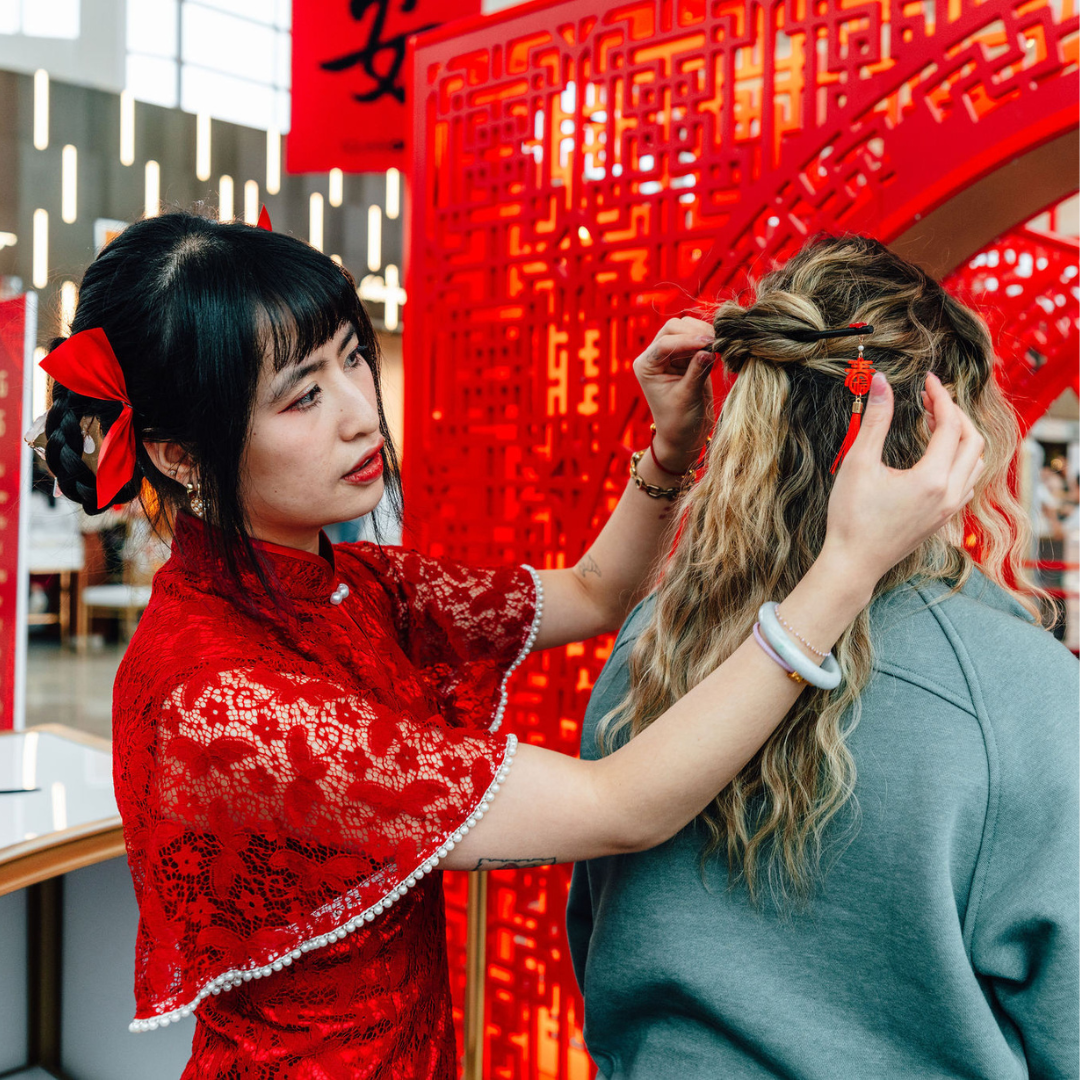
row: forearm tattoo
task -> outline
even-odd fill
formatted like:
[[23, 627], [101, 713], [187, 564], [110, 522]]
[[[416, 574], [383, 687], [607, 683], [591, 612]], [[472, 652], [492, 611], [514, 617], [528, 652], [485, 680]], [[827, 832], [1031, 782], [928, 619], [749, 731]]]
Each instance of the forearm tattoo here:
[[598, 577], [602, 577], [602, 573], [598, 565], [591, 555], [586, 553], [580, 564], [580, 571], [583, 578], [592, 573]]
[[515, 869], [532, 868], [550, 865], [559, 861], [556, 856], [516, 859], [480, 858], [473, 870]]

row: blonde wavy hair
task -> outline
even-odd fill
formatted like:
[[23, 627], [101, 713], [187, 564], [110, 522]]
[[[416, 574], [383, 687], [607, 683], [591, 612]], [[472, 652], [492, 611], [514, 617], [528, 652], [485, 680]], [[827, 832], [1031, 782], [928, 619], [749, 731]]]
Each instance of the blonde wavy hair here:
[[[843, 383], [845, 366], [855, 347], [850, 340], [798, 343], [789, 334], [868, 322], [875, 330], [866, 341], [866, 357], [889, 378], [895, 395], [895, 417], [884, 450], [887, 465], [907, 469], [921, 457], [930, 435], [920, 398], [926, 373], [936, 372], [984, 437], [986, 467], [965, 516], [960, 515], [879, 581], [875, 597], [911, 580], [943, 581], [955, 592], [970, 577], [977, 554], [981, 571], [1037, 615], [1022, 565], [1030, 541], [1025, 517], [1009, 485], [1009, 472], [1020, 438], [1015, 415], [993, 379], [994, 350], [985, 324], [920, 270], [872, 239], [847, 236], [815, 238], [782, 267], [762, 278], [748, 307], [729, 300], [714, 311], [715, 348], [737, 381], [724, 402], [703, 477], [681, 502], [681, 530], [675, 550], [661, 572], [650, 619], [631, 650], [631, 687], [625, 699], [601, 721], [597, 740], [605, 753], [635, 735], [719, 666], [749, 635], [762, 602], [783, 599], [807, 571], [824, 543], [832, 461], [844, 438], [853, 399]], [[807, 690], [754, 758], [698, 817], [707, 832], [702, 869], [711, 856], [725, 855], [733, 883], [742, 880], [755, 903], [767, 892], [782, 907], [807, 901], [820, 877], [825, 828], [852, 799], [857, 771], [846, 741], [859, 720], [859, 699], [873, 672], [869, 610], [865, 609], [833, 647], [845, 679], [836, 691]]]

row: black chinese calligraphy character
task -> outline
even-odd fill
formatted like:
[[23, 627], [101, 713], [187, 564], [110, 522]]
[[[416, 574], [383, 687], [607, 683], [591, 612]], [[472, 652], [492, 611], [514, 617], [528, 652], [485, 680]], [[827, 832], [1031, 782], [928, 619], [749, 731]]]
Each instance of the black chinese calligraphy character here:
[[[352, 95], [360, 103], [372, 102], [388, 95], [403, 103], [405, 99], [404, 86], [399, 77], [405, 58], [406, 43], [409, 36], [434, 28], [439, 23], [431, 23], [413, 28], [404, 33], [386, 39], [382, 37], [391, 0], [350, 0], [350, 16], [358, 22], [362, 22], [370, 9], [375, 11], [366, 43], [362, 49], [322, 63], [321, 67], [326, 71], [339, 72], [360, 65], [375, 85], [373, 90]], [[418, 0], [402, 0], [400, 12], [407, 14], [414, 10]], [[378, 58], [386, 53], [389, 58], [377, 63]]]

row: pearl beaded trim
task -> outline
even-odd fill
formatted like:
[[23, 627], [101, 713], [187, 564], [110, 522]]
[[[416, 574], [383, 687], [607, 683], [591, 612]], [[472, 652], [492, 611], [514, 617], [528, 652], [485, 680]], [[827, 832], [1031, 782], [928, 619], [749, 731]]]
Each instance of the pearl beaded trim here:
[[147, 1019], [135, 1019], [129, 1025], [129, 1032], [140, 1033], [154, 1030], [191, 1015], [204, 998], [227, 991], [244, 982], [267, 977], [289, 966], [302, 955], [343, 939], [351, 932], [372, 921], [405, 895], [421, 879], [432, 871], [478, 822], [490, 807], [493, 798], [505, 780], [517, 748], [517, 737], [509, 734], [505, 751], [495, 777], [467, 818], [456, 830], [444, 838], [438, 848], [398, 885], [372, 906], [335, 929], [306, 941], [263, 966], [228, 971], [207, 982], [192, 1001], [183, 1006]]
[[528, 635], [518, 656], [506, 671], [500, 687], [499, 701], [493, 721], [489, 727], [490, 732], [498, 731], [504, 716], [508, 698], [507, 685], [512, 674], [530, 653], [536, 640], [542, 620], [543, 608], [543, 587], [538, 572], [529, 564], [522, 564], [522, 568], [528, 571], [533, 580], [536, 599], [535, 613]]
[[345, 582], [340, 582], [330, 597], [330, 604], [339, 605], [350, 595], [349, 587]]

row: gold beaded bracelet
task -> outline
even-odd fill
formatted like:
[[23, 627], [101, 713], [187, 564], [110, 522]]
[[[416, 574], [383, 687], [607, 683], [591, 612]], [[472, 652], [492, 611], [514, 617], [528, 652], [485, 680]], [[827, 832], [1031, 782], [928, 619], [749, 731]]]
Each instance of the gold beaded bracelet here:
[[637, 466], [647, 451], [639, 450], [632, 455], [630, 460], [629, 475], [634, 484], [647, 495], [652, 498], [665, 498], [673, 501], [682, 493], [693, 479], [693, 468], [684, 475], [682, 481], [678, 486], [668, 487], [662, 487], [650, 484], [639, 474]]

